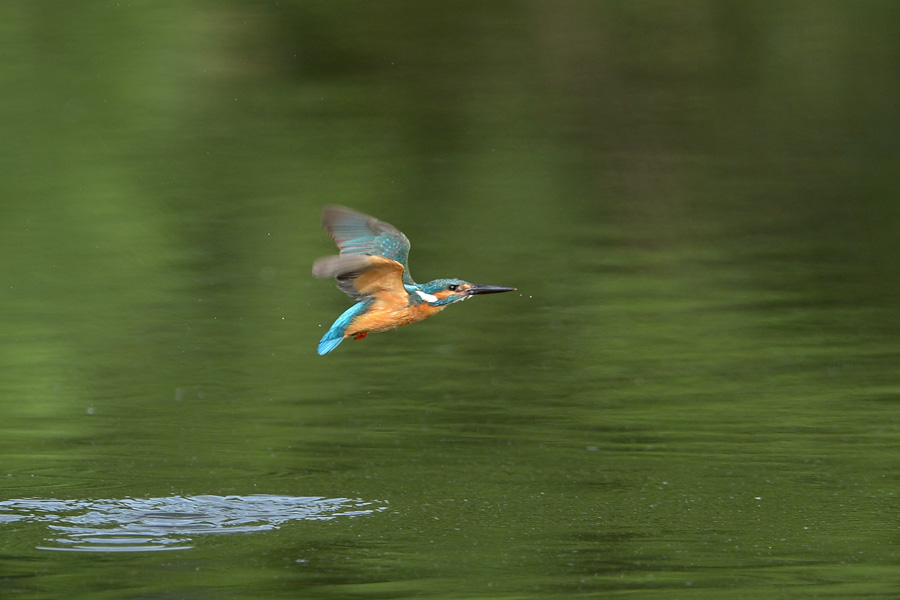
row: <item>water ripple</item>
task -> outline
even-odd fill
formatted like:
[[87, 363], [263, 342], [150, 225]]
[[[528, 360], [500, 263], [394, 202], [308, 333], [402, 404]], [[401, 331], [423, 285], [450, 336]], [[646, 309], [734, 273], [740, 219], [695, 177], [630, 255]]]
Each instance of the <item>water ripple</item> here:
[[365, 515], [384, 510], [384, 504], [357, 499], [260, 495], [236, 496], [197, 495], [150, 498], [98, 499], [93, 500], [15, 499], [0, 501], [0, 525], [19, 522], [45, 523], [54, 535], [45, 539], [38, 549], [62, 551], [111, 552], [138, 552], [189, 549], [194, 536], [212, 534], [243, 533], [272, 530], [287, 522], [298, 520], [324, 520]]

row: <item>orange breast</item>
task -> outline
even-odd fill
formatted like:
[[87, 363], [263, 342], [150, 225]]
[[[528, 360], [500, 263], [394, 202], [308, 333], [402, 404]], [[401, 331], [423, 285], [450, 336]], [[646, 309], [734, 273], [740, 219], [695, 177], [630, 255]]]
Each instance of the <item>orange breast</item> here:
[[384, 331], [421, 321], [443, 310], [444, 306], [434, 307], [424, 303], [410, 306], [397, 307], [378, 300], [376, 300], [368, 311], [356, 318], [345, 331], [344, 336], [346, 338], [365, 332], [371, 333]]

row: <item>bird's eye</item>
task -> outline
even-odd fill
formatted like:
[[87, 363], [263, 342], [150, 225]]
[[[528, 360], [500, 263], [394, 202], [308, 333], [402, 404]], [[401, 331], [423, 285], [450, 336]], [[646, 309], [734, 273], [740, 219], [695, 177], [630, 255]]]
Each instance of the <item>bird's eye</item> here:
[[457, 290], [459, 286], [456, 284], [452, 284], [448, 285], [448, 290], [451, 291], [455, 291]]

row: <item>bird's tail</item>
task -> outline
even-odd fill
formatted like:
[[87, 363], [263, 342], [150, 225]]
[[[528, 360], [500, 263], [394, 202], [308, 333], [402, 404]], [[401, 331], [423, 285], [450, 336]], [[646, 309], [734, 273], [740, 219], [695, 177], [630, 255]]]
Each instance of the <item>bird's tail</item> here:
[[333, 326], [321, 339], [318, 345], [318, 355], [324, 355], [335, 349], [344, 339], [343, 331]]
[[347, 328], [357, 316], [366, 310], [372, 301], [364, 301], [356, 303], [339, 316], [319, 342], [317, 351], [319, 355], [324, 355], [334, 350], [343, 340]]

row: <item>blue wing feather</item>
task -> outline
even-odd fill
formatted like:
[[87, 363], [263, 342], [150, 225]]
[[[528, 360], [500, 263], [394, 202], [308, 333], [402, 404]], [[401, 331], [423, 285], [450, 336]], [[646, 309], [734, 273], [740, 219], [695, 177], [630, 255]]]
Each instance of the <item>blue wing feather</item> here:
[[414, 284], [408, 269], [408, 256], [410, 244], [405, 235], [394, 226], [370, 216], [343, 206], [329, 205], [323, 209], [322, 224], [340, 250], [341, 256], [362, 255], [372, 255], [381, 256], [399, 262], [404, 268], [402, 278], [404, 284]]

